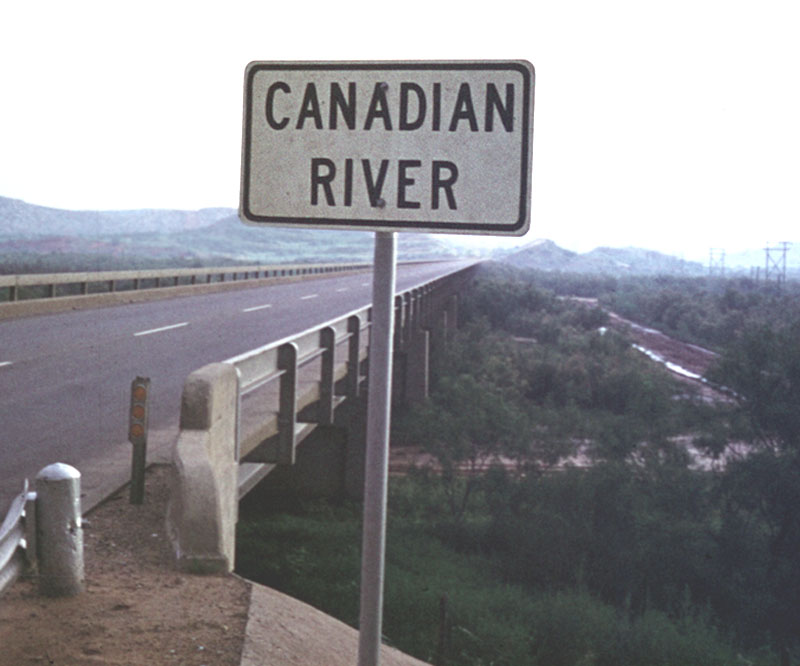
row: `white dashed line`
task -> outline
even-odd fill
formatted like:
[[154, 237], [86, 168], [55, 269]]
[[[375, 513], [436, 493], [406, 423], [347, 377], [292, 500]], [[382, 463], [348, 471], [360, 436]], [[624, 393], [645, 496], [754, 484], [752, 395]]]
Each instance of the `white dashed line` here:
[[361, 286], [369, 286], [370, 284], [370, 282], [363, 282], [362, 281]]
[[345, 287], [343, 288], [339, 288], [335, 290], [338, 292], [344, 292], [349, 290], [349, 288]]
[[316, 298], [318, 297], [318, 294], [310, 294], [312, 295], [308, 295], [301, 297], [301, 300], [306, 300]]
[[251, 312], [261, 310], [272, 307], [272, 304], [265, 304], [263, 305], [255, 306], [243, 309], [242, 312]]
[[182, 327], [187, 326], [189, 322], [183, 322], [181, 323], [175, 324], [154, 329], [147, 330], [134, 333], [134, 336], [141, 336], [153, 334]]

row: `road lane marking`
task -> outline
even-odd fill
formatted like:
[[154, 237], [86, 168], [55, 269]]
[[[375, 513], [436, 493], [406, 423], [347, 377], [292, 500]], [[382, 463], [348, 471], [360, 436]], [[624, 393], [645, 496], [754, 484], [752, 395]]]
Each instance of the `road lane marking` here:
[[153, 334], [182, 327], [187, 326], [189, 322], [180, 323], [162, 327], [134, 333], [134, 336], [141, 336]]
[[3, 367], [12, 365], [12, 362], [0, 362], [0, 367]]
[[306, 300], [316, 298], [318, 297], [318, 294], [310, 294], [312, 295], [308, 295], [301, 297], [301, 300]]
[[361, 286], [369, 286], [370, 284], [370, 282], [363, 282], [362, 281]]
[[342, 287], [344, 288], [339, 288], [335, 290], [338, 292], [344, 292], [349, 290], [349, 288], [347, 287]]
[[243, 309], [242, 312], [251, 312], [260, 310], [273, 307], [272, 306], [272, 304], [265, 304], [263, 305], [255, 306]]

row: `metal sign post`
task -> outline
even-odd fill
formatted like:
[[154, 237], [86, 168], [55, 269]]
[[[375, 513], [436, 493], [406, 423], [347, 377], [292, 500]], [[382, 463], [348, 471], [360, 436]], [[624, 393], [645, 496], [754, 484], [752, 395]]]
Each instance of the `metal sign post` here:
[[374, 666], [379, 663], [381, 638], [386, 527], [390, 413], [391, 398], [392, 356], [394, 321], [394, 300], [396, 277], [396, 234], [392, 232], [376, 232], [374, 262], [372, 320], [370, 335], [369, 386], [366, 443], [364, 511], [362, 546], [362, 557], [358, 665], [363, 666]]
[[129, 422], [129, 440], [133, 446], [131, 472], [130, 497], [130, 503], [138, 505], [144, 502], [146, 458], [148, 426], [148, 409], [150, 378], [138, 377], [131, 383], [130, 415]]

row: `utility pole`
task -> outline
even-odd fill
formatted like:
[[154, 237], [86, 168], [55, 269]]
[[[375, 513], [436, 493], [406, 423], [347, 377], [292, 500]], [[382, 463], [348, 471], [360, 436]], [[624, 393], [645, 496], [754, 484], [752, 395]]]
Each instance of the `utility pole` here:
[[724, 277], [725, 273], [725, 250], [718, 248], [710, 248], [709, 253], [709, 276], [719, 275], [720, 277]]
[[765, 284], [769, 282], [771, 277], [774, 277], [780, 290], [786, 280], [786, 256], [790, 242], [782, 241], [777, 246], [771, 247], [768, 245], [764, 248], [765, 252], [765, 274], [764, 278]]

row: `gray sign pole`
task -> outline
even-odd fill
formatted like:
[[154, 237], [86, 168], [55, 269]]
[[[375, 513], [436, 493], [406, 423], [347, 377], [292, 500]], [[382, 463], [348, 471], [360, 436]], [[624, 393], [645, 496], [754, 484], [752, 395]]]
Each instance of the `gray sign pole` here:
[[392, 356], [394, 323], [394, 301], [396, 278], [396, 232], [376, 232], [375, 239], [372, 312], [370, 337], [368, 411], [367, 418], [363, 531], [358, 666], [378, 666], [380, 660], [386, 528], [388, 465], [391, 400]]

